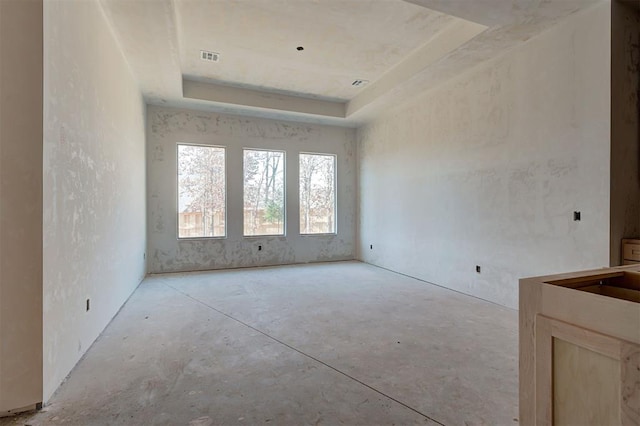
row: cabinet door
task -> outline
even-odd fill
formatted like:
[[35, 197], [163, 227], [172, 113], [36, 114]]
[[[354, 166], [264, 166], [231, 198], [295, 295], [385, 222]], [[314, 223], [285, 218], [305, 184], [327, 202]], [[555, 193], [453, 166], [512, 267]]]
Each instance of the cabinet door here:
[[539, 424], [568, 425], [640, 425], [640, 345], [632, 343], [537, 314], [536, 323], [536, 417]]

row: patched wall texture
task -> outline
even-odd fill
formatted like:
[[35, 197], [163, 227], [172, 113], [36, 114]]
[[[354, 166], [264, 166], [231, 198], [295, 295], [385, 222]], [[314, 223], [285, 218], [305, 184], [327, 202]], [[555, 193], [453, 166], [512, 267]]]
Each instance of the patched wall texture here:
[[[200, 270], [353, 259], [355, 255], [356, 211], [356, 172], [355, 131], [351, 129], [223, 115], [205, 112], [149, 106], [147, 119], [148, 239], [149, 271], [153, 273]], [[226, 147], [227, 183], [227, 238], [177, 239], [177, 143], [185, 143], [222, 146]], [[243, 237], [243, 148], [284, 150], [286, 158], [286, 236]], [[298, 155], [301, 151], [333, 154], [337, 155], [337, 235], [300, 236], [299, 232], [298, 189]]]
[[[514, 308], [518, 299], [518, 278], [602, 266], [609, 264], [609, 207], [610, 8], [606, 2], [578, 14], [519, 47], [428, 92], [359, 129], [359, 257], [365, 261]], [[579, 210], [583, 214], [580, 222], [573, 221], [573, 212]]]
[[[44, 397], [46, 401], [137, 286], [145, 274], [145, 136], [144, 103], [134, 79], [101, 11], [97, 2], [45, 1], [44, 6], [45, 73], [44, 84], [44, 245], [44, 315]], [[90, 311], [86, 312], [86, 299], [91, 299]]]

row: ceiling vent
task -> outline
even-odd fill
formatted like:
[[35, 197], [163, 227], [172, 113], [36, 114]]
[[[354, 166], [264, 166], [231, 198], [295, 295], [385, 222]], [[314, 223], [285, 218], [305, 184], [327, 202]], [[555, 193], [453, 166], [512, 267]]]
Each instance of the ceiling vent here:
[[352, 86], [356, 87], [360, 87], [365, 85], [370, 82], [367, 80], [358, 79], [358, 80], [353, 81]]
[[205, 61], [214, 62], [219, 62], [220, 58], [220, 54], [218, 53], [209, 51], [201, 50], [200, 53], [200, 58]]

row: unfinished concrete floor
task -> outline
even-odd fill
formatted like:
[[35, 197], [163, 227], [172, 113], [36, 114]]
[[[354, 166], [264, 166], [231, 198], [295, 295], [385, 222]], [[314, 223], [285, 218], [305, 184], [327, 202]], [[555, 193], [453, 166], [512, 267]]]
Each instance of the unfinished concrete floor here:
[[356, 261], [335, 263], [178, 274], [158, 275], [146, 278], [41, 413], [6, 420], [8, 424], [125, 425], [339, 425], [474, 424], [517, 425], [517, 312]]

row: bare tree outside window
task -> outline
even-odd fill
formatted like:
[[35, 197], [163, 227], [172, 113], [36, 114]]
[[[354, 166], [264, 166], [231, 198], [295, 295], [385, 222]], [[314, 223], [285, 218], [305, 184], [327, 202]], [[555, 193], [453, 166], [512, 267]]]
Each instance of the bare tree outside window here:
[[185, 238], [222, 237], [226, 236], [226, 194], [225, 171], [225, 148], [219, 147], [178, 144], [178, 238]]
[[335, 209], [336, 205], [335, 194], [335, 167], [336, 159], [335, 155], [315, 154], [305, 154], [301, 153], [299, 157], [300, 230], [300, 234], [316, 234], [335, 233]]
[[253, 150], [245, 149], [244, 154], [244, 236], [269, 235], [284, 235], [284, 209], [285, 205], [284, 188], [284, 180], [285, 156], [283, 151]]

